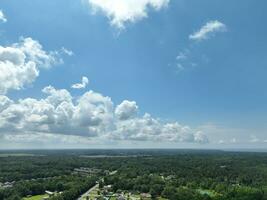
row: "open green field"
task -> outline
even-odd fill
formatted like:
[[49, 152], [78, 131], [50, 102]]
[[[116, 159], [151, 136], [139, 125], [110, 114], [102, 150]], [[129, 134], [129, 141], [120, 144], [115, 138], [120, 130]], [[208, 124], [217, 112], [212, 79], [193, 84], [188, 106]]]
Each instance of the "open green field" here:
[[199, 189], [197, 190], [200, 194], [204, 195], [205, 194], [211, 197], [214, 197], [218, 195], [215, 191], [209, 190]]
[[90, 199], [94, 199], [100, 196], [98, 194], [99, 189], [95, 189], [91, 191], [89, 195]]
[[37, 195], [30, 197], [24, 197], [23, 200], [41, 200], [46, 197], [47, 197], [49, 196], [45, 194], [43, 195]]

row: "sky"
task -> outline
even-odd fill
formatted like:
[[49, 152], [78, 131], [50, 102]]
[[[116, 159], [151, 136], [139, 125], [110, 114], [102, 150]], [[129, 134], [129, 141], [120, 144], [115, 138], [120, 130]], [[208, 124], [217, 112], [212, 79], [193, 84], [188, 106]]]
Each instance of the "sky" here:
[[267, 5], [266, 0], [240, 0], [236, 1], [214, 0], [101, 0], [46, 0], [0, 0], [0, 149], [27, 148], [187, 148], [216, 149], [239, 148], [267, 148], [267, 38], [267, 28], [264, 23], [267, 16], [265, 9]]

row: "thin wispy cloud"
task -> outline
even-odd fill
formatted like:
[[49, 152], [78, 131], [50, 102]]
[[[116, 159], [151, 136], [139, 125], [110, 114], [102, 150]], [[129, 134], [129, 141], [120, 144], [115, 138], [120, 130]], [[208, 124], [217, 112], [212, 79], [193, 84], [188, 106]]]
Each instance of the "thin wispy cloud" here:
[[69, 56], [73, 56], [74, 53], [72, 53], [74, 52], [64, 47], [61, 48], [62, 53], [63, 53]]
[[4, 14], [2, 10], [0, 10], [0, 22], [4, 22], [3, 23], [7, 22], [7, 19]]
[[[189, 39], [195, 41], [201, 41], [207, 39], [213, 35], [218, 32], [225, 32], [227, 29], [226, 25], [221, 22], [217, 21], [219, 20], [213, 20], [215, 21], [210, 21], [208, 22], [197, 31], [189, 36]], [[187, 68], [192, 68], [198, 65], [198, 63], [197, 62], [191, 59], [198, 57], [197, 60], [202, 60], [203, 62], [203, 58], [200, 58], [200, 56], [194, 55], [192, 52], [194, 46], [188, 46], [187, 48], [179, 53], [176, 58], [176, 69], [178, 72], [182, 71]]]
[[177, 72], [183, 71], [184, 69], [190, 65], [191, 65], [190, 60], [190, 50], [188, 49], [186, 49], [180, 52], [179, 53], [176, 57], [176, 68]]
[[190, 35], [189, 34], [189, 39], [192, 40], [199, 41], [207, 39], [213, 35], [218, 32], [223, 32], [227, 31], [227, 29], [226, 25], [221, 22], [217, 20], [213, 20], [215, 21], [210, 21], [208, 22], [197, 31], [194, 33]]
[[237, 143], [237, 139], [236, 138], [232, 138], [230, 141], [230, 143]]
[[185, 52], [181, 52], [177, 55], [176, 60], [180, 61], [183, 60], [187, 59], [187, 56], [188, 52], [187, 51]]
[[225, 144], [225, 141], [224, 140], [220, 140], [219, 139], [218, 144]]
[[250, 142], [255, 143], [259, 142], [260, 141], [258, 137], [254, 135], [251, 135], [250, 138]]
[[185, 49], [181, 51], [180, 51], [176, 57], [175, 65], [176, 69], [176, 73], [177, 71], [178, 73], [185, 70], [191, 70], [198, 66], [200, 64], [198, 63], [203, 63], [203, 59], [199, 56], [194, 54], [192, 47], [189, 47]]

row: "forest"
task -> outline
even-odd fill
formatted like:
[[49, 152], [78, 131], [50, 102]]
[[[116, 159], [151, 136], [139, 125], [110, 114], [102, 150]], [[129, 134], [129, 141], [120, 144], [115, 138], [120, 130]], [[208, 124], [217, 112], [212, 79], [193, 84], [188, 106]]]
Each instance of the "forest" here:
[[[57, 191], [58, 195], [48, 198], [52, 200], [73, 200], [78, 198], [84, 193], [98, 183], [100, 188], [110, 185], [110, 193], [121, 193], [126, 191], [132, 194], [150, 194], [149, 199], [192, 200], [267, 200], [267, 153], [230, 152], [218, 151], [174, 150], [57, 150], [39, 151], [0, 151], [0, 200], [19, 200], [31, 196], [43, 194], [47, 191]], [[92, 171], [95, 173], [80, 173], [81, 169], [99, 169]], [[102, 195], [97, 199], [105, 199]], [[115, 171], [118, 173], [106, 173]]]

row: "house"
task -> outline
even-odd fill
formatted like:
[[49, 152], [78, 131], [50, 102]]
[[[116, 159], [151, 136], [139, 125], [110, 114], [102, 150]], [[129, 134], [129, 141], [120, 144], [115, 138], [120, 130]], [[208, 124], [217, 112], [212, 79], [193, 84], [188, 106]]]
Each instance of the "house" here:
[[14, 186], [12, 185], [16, 182], [14, 181], [12, 182], [6, 182], [0, 185], [2, 188], [10, 188]]
[[147, 193], [141, 193], [140, 195], [141, 199], [144, 199], [149, 198], [150, 199], [151, 198], [151, 194]]
[[112, 185], [107, 185], [103, 187], [104, 190], [109, 191], [112, 189]]
[[175, 175], [170, 175], [166, 177], [165, 180], [168, 180], [166, 181], [170, 180], [175, 179]]
[[45, 192], [48, 196], [49, 194], [49, 197], [55, 196], [53, 195], [56, 193], [46, 190]]
[[116, 199], [119, 200], [125, 200], [125, 197], [122, 195], [121, 195]]
[[104, 174], [107, 175], [111, 174], [110, 173], [110, 171], [108, 170], [104, 170]]
[[74, 174], [79, 174], [85, 176], [91, 175], [95, 175], [101, 172], [102, 171], [101, 169], [91, 168], [79, 167], [81, 168], [75, 168], [74, 170]]

